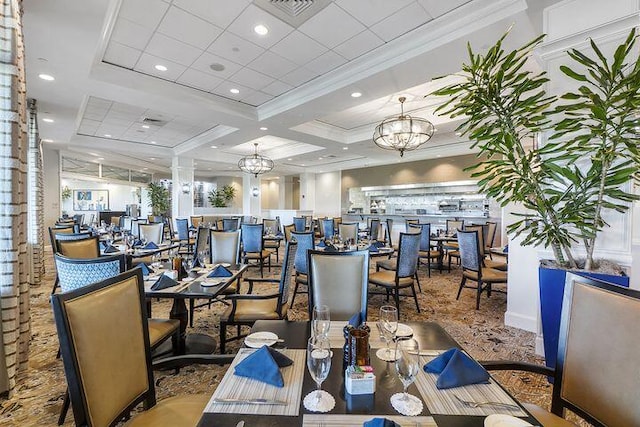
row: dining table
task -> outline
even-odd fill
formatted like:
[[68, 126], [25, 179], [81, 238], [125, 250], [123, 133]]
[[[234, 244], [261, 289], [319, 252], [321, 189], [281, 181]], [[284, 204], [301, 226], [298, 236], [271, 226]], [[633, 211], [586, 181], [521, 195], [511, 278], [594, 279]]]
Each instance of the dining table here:
[[[186, 305], [186, 300], [205, 299], [215, 299], [223, 295], [226, 288], [236, 281], [241, 280], [242, 275], [248, 268], [248, 264], [223, 265], [231, 272], [231, 276], [211, 278], [207, 277], [213, 270], [221, 264], [213, 264], [203, 268], [192, 269], [188, 274], [177, 281], [177, 285], [168, 288], [157, 290], [152, 289], [153, 285], [168, 269], [164, 263], [160, 263], [149, 276], [146, 276], [144, 281], [145, 295], [148, 299], [155, 298], [172, 299], [172, 305], [169, 317], [180, 321], [179, 354], [210, 354], [215, 351], [217, 342], [210, 335], [193, 333], [187, 334], [186, 330], [189, 323], [189, 311]], [[149, 317], [151, 315], [151, 305], [147, 304]]]
[[[378, 329], [372, 324], [370, 362], [376, 377], [376, 388], [373, 394], [351, 395], [345, 391], [345, 366], [343, 362], [343, 339], [342, 329], [347, 322], [332, 322], [328, 335], [331, 342], [332, 360], [329, 374], [321, 388], [335, 398], [335, 407], [325, 414], [306, 410], [302, 398], [317, 388], [305, 366], [307, 342], [310, 336], [310, 321], [299, 322], [284, 320], [262, 320], [256, 322], [250, 332], [273, 333], [281, 340], [272, 346], [295, 360], [293, 365], [282, 369], [286, 387], [281, 389], [250, 379], [240, 379], [233, 372], [235, 363], [231, 365], [213, 394], [198, 423], [198, 427], [243, 425], [250, 427], [302, 426], [306, 427], [335, 426], [362, 426], [363, 422], [375, 418], [387, 418], [395, 420], [402, 426], [479, 427], [484, 425], [485, 418], [491, 414], [508, 414], [519, 417], [533, 425], [540, 425], [501, 385], [491, 378], [487, 384], [476, 384], [442, 390], [436, 388], [434, 374], [429, 374], [420, 369], [414, 383], [409, 386], [408, 392], [422, 401], [424, 410], [417, 416], [401, 416], [390, 403], [391, 396], [404, 390], [392, 362], [383, 361], [376, 356], [375, 347], [382, 347], [380, 336], [373, 333]], [[421, 368], [427, 362], [448, 349], [461, 347], [440, 324], [433, 322], [405, 322], [403, 326], [419, 344]], [[242, 398], [253, 399], [276, 397], [286, 402], [287, 406], [254, 405], [237, 403], [225, 404], [219, 402], [229, 397], [238, 398], [238, 394], [248, 394]], [[504, 404], [473, 408], [453, 398], [458, 396], [477, 401], [487, 393]], [[243, 353], [256, 350], [241, 348], [236, 358], [242, 357]], [[253, 385], [243, 387], [247, 382]]]
[[457, 242], [457, 236], [455, 235], [439, 234], [441, 235], [431, 236], [430, 239], [432, 242], [436, 242], [437, 248], [439, 253], [437, 261], [437, 267], [441, 272], [443, 268], [444, 256], [444, 247], [446, 243]]

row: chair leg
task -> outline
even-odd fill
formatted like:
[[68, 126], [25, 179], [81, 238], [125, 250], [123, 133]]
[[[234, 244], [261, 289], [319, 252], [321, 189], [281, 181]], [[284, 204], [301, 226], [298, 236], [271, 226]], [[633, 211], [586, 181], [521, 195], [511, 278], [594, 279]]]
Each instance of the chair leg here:
[[64, 424], [66, 416], [67, 413], [70, 405], [70, 399], [68, 389], [68, 387], [65, 391], [64, 399], [63, 401], [63, 405], [61, 409], [58, 421], [58, 425], [60, 426]]
[[463, 276], [462, 280], [461, 281], [457, 295], [456, 300], [459, 300], [459, 298], [461, 294], [461, 292], [466, 282], [467, 278]]
[[264, 277], [263, 272], [264, 263], [264, 259], [261, 258], [259, 261], [259, 263], [261, 278], [263, 278]]
[[226, 331], [227, 323], [221, 321], [220, 324], [220, 352], [221, 354], [225, 354], [226, 346]]
[[411, 286], [415, 302], [418, 314], [419, 312], [420, 314], [420, 309], [419, 305], [415, 288], [416, 287], [412, 284]]
[[193, 327], [193, 321], [194, 313], [195, 303], [194, 299], [189, 298], [189, 325], [192, 329]]
[[290, 308], [292, 308], [294, 304], [295, 298], [298, 292], [299, 284], [296, 280], [294, 290], [291, 301], [290, 306]]
[[422, 292], [421, 287], [418, 276], [418, 272], [416, 270], [415, 274], [415, 278], [418, 285], [418, 287], [421, 294]]
[[431, 257], [429, 257], [431, 256], [427, 257], [428, 263], [427, 262], [428, 270], [428, 276], [430, 279], [431, 275], [430, 273], [431, 269]]
[[476, 298], [476, 310], [479, 310], [481, 294], [482, 292], [482, 282], [478, 280], [478, 284]]
[[56, 290], [59, 285], [59, 279], [56, 273], [56, 276], [51, 294], [52, 295], [54, 294]]
[[400, 317], [400, 304], [399, 293], [399, 289], [398, 291], [397, 287], [393, 293], [394, 293], [395, 304], [397, 309], [398, 315], [398, 320]]
[[489, 297], [490, 299], [492, 290], [492, 285], [493, 284], [489, 283], [486, 286], [488, 299]]

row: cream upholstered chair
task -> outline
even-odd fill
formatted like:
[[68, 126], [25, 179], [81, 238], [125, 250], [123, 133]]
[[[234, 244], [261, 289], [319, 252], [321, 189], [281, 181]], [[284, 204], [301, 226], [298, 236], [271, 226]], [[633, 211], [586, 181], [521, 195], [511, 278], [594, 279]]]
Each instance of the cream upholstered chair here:
[[141, 240], [145, 238], [148, 242], [152, 242], [158, 245], [162, 243], [164, 236], [164, 224], [160, 222], [161, 223], [145, 224], [139, 224], [139, 236]]
[[[52, 295], [52, 304], [76, 426], [104, 427], [114, 425], [129, 416], [133, 408], [143, 402], [146, 410], [138, 414], [126, 424], [131, 427], [148, 426], [161, 427], [196, 426], [211, 395], [192, 395], [168, 398], [156, 403], [147, 318], [141, 270], [133, 269], [109, 279], [67, 293]], [[190, 362], [223, 364], [232, 362], [233, 356], [208, 355], [195, 358], [184, 357], [154, 364], [154, 368], [182, 366]]]
[[358, 223], [341, 223], [338, 227], [338, 233], [345, 242], [348, 239], [353, 239], [353, 241], [357, 243], [358, 239]]
[[[464, 287], [476, 289], [476, 311], [480, 307], [480, 298], [483, 291], [487, 291], [487, 296], [490, 297], [493, 290], [492, 285], [498, 283], [507, 283], [507, 272], [490, 268], [483, 267], [483, 253], [481, 246], [482, 230], [458, 230], [457, 234], [459, 246], [461, 262], [463, 271], [462, 278], [457, 295], [456, 299], [459, 299], [461, 292]], [[474, 287], [466, 285], [467, 280], [475, 281], [478, 285]]]
[[367, 291], [367, 285], [369, 273], [369, 255], [368, 250], [348, 252], [329, 252], [310, 250], [308, 254], [309, 279], [309, 319], [314, 306], [325, 305], [329, 307], [332, 320], [342, 321], [348, 320], [356, 313], [360, 312], [362, 319], [366, 320], [368, 296]]
[[[226, 342], [244, 337], [239, 329], [243, 325], [250, 326], [258, 320], [274, 320], [283, 319], [287, 317], [289, 291], [297, 242], [288, 242], [286, 245], [280, 279], [250, 278], [245, 279], [249, 284], [249, 293], [228, 295], [226, 299], [232, 303], [220, 317], [220, 350], [223, 355], [226, 350]], [[252, 292], [255, 284], [279, 283], [278, 293], [255, 295]], [[237, 326], [237, 334], [232, 339], [227, 338], [227, 326]]]
[[[400, 302], [399, 298], [402, 296], [413, 296], [418, 314], [420, 310], [414, 283], [414, 278], [417, 282], [417, 273], [421, 235], [418, 233], [400, 233], [398, 248], [398, 253], [397, 262], [395, 270], [389, 270], [377, 271], [369, 276], [369, 282], [376, 287], [384, 288], [384, 292], [371, 291], [370, 294], [384, 294], [393, 296], [398, 313], [400, 316]], [[412, 295], [401, 294], [400, 289], [410, 288]]]
[[480, 362], [489, 370], [523, 370], [554, 377], [554, 381], [550, 413], [535, 405], [523, 404], [542, 426], [574, 426], [562, 418], [566, 410], [570, 410], [594, 426], [640, 426], [640, 406], [637, 399], [640, 394], [640, 383], [638, 376], [637, 356], [640, 352], [640, 341], [634, 328], [629, 325], [640, 325], [640, 291], [634, 290], [567, 272], [562, 309], [558, 350], [555, 370], [542, 366], [510, 361], [486, 361]]
[[291, 233], [295, 231], [295, 226], [294, 224], [290, 224], [288, 225], [284, 225], [283, 230], [284, 232], [285, 242], [289, 242], [291, 239]]
[[[308, 262], [307, 251], [314, 249], [314, 234], [311, 232], [291, 232], [292, 240], [297, 242], [294, 264], [295, 270], [295, 286], [291, 301], [291, 307], [294, 304], [296, 295], [300, 293], [304, 294], [308, 293]], [[302, 285], [303, 289], [299, 290], [300, 285]]]

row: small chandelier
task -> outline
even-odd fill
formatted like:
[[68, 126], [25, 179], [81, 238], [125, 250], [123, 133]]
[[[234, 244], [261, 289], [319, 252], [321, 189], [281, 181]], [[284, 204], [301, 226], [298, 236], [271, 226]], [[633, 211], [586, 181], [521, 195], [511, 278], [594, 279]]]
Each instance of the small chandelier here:
[[403, 104], [406, 100], [405, 96], [399, 98], [401, 105], [401, 115], [397, 117], [386, 119], [376, 127], [373, 137], [374, 143], [381, 148], [389, 150], [399, 150], [401, 158], [405, 151], [415, 150], [421, 145], [427, 142], [432, 136], [435, 130], [433, 124], [427, 120], [419, 118], [414, 118], [404, 114]]
[[270, 172], [274, 167], [274, 162], [267, 157], [258, 154], [257, 149], [259, 143], [254, 143], [255, 147], [255, 151], [253, 155], [246, 156], [240, 159], [238, 166], [241, 171], [252, 174], [256, 177], [260, 174]]

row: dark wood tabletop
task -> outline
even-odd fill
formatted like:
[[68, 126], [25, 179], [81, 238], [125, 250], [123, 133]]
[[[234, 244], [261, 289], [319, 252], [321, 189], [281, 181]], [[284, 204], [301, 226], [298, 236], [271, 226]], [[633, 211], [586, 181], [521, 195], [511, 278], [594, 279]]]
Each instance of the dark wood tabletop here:
[[[328, 414], [367, 414], [372, 416], [397, 415], [390, 403], [391, 395], [402, 391], [402, 385], [396, 374], [394, 363], [382, 361], [375, 356], [375, 351], [371, 355], [371, 363], [376, 373], [376, 392], [371, 395], [352, 396], [344, 391], [344, 367], [342, 363], [343, 353], [341, 349], [333, 349], [332, 365], [328, 378], [322, 383], [322, 389], [332, 394], [336, 402], [334, 409]], [[197, 426], [234, 426], [243, 419], [246, 427], [302, 426], [303, 415], [312, 413], [304, 408], [301, 398], [299, 417], [218, 413], [204, 413]], [[309, 322], [292, 322], [284, 321], [257, 321], [251, 332], [268, 331], [276, 333], [285, 342], [280, 347], [306, 349], [310, 331]], [[414, 331], [414, 337], [419, 343], [421, 349], [445, 350], [459, 345], [439, 324], [431, 322], [406, 322]], [[480, 427], [484, 425], [485, 416], [432, 415], [439, 427]], [[305, 373], [302, 391], [302, 398], [316, 387], [305, 366]], [[421, 398], [421, 394], [413, 383], [408, 389], [408, 393]], [[421, 415], [431, 415], [426, 405]], [[538, 423], [532, 416], [526, 420], [533, 424]]]

